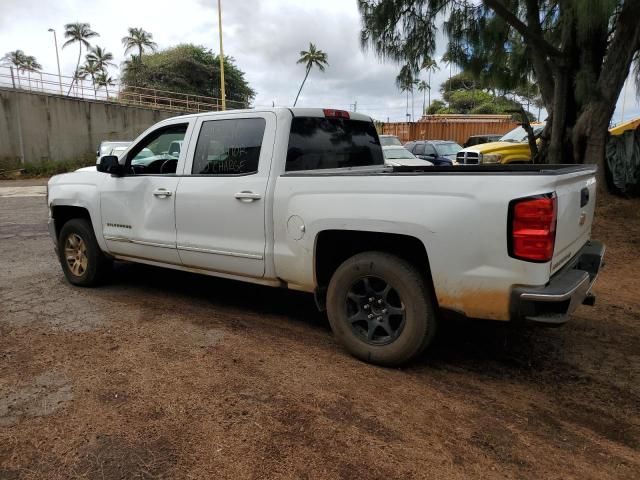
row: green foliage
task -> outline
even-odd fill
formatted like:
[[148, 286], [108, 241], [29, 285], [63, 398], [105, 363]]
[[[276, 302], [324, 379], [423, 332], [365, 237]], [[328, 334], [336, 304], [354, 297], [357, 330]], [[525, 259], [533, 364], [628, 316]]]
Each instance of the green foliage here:
[[446, 103], [441, 100], [435, 99], [437, 100], [432, 101], [430, 106], [427, 109], [427, 114], [430, 114], [443, 113], [440, 111], [446, 108]]
[[[180, 93], [215, 97], [220, 98], [220, 79], [219, 56], [213, 54], [211, 50], [191, 44], [183, 44], [143, 56], [141, 62], [137, 59], [126, 61], [121, 80], [124, 85], [157, 89]], [[225, 88], [228, 101], [237, 102], [247, 106], [256, 94], [250, 87], [244, 77], [244, 73], [235, 64], [233, 58], [225, 56], [224, 63], [225, 67]]]
[[357, 0], [362, 22], [361, 41], [363, 48], [372, 48], [380, 57], [398, 62], [415, 72], [436, 53], [436, 38], [444, 19], [444, 30], [448, 40], [443, 60], [457, 65], [475, 80], [474, 87], [499, 94], [514, 93], [537, 106], [543, 104], [550, 115], [542, 139], [543, 159], [555, 163], [570, 160], [602, 163], [607, 128], [626, 77], [634, 64], [636, 76], [640, 74], [640, 0]]
[[459, 113], [465, 114], [469, 112], [478, 105], [492, 101], [495, 98], [490, 94], [481, 90], [475, 89], [471, 90], [457, 90], [449, 92], [443, 95], [449, 104], [449, 107]]
[[26, 55], [23, 50], [14, 50], [16, 51], [7, 52], [0, 60], [1, 61], [9, 64], [17, 68], [18, 71], [27, 72], [34, 72], [38, 71], [42, 69], [42, 65], [38, 63], [35, 57], [30, 55]]
[[479, 84], [472, 76], [469, 72], [462, 72], [452, 76], [446, 80], [442, 83], [440, 88], [440, 92], [444, 94], [451, 91], [458, 90], [468, 90], [478, 88]]

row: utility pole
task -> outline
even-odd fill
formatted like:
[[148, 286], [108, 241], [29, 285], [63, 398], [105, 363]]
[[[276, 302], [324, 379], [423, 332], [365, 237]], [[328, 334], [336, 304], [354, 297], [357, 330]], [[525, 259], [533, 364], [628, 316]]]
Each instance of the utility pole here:
[[218, 9], [219, 31], [219, 41], [220, 51], [219, 55], [220, 61], [220, 86], [222, 105], [222, 110], [226, 110], [226, 98], [224, 76], [224, 55], [223, 48], [222, 25], [221, 0], [218, 0]]
[[53, 28], [49, 28], [48, 31], [53, 33], [54, 39], [54, 43], [56, 54], [57, 66], [59, 79], [60, 93], [62, 96], [63, 94], [62, 84], [61, 77], [61, 73], [59, 57], [58, 49], [56, 32]]
[[357, 112], [357, 100], [354, 100], [354, 110], [352, 111]]

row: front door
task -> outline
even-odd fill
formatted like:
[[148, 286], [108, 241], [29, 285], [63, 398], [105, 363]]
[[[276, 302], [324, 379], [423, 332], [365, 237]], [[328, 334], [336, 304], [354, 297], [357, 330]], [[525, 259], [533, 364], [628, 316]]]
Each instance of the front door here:
[[181, 262], [176, 248], [175, 199], [180, 178], [175, 172], [184, 165], [185, 152], [176, 151], [175, 145], [181, 145], [187, 134], [189, 123], [166, 123], [147, 135], [132, 148], [127, 155], [125, 166], [125, 175], [120, 177], [111, 176], [102, 183], [100, 200], [103, 234], [109, 252], [118, 255], [180, 265]]
[[265, 269], [265, 216], [267, 185], [275, 135], [275, 115], [271, 113], [214, 115], [199, 118], [194, 129], [194, 138], [188, 150], [184, 175], [178, 187], [176, 203], [177, 246], [181, 260], [185, 266], [244, 276], [263, 277]]

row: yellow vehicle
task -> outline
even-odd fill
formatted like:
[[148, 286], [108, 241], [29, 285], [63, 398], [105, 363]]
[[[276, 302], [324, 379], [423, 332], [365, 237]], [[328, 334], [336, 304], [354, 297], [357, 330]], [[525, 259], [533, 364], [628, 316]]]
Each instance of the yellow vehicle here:
[[[496, 163], [507, 164], [530, 163], [531, 159], [531, 153], [528, 142], [527, 134], [523, 127], [518, 127], [505, 134], [499, 141], [489, 143], [481, 144], [465, 148], [457, 153], [456, 160], [457, 164], [494, 164]], [[628, 130], [634, 129], [640, 127], [640, 116], [638, 118], [625, 122], [609, 130], [611, 135], [619, 135]], [[538, 138], [544, 129], [545, 123], [531, 123], [536, 138]]]
[[[528, 142], [527, 133], [524, 128], [520, 126], [512, 130], [503, 136], [496, 142], [481, 144], [465, 148], [458, 152], [456, 158], [457, 164], [481, 164], [500, 163], [504, 164], [527, 163], [531, 161], [531, 153]], [[545, 123], [531, 123], [536, 139], [542, 133]]]

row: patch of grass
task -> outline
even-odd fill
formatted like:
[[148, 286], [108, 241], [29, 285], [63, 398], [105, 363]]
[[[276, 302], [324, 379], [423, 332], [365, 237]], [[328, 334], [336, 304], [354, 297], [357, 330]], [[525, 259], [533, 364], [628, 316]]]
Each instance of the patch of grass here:
[[11, 166], [11, 169], [7, 164], [7, 170], [4, 176], [10, 178], [26, 178], [49, 177], [53, 175], [69, 172], [83, 167], [95, 165], [95, 158], [91, 157], [85, 157], [80, 159], [76, 159], [58, 162], [50, 160], [32, 163], [28, 163], [23, 166], [19, 165]]

